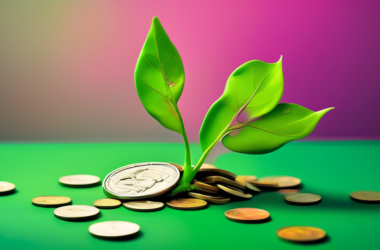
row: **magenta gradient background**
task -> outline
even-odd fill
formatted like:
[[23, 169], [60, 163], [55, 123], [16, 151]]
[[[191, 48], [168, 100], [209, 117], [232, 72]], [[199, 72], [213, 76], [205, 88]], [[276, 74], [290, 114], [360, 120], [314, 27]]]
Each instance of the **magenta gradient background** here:
[[136, 61], [150, 27], [152, 17], [158, 16], [181, 56], [185, 67], [186, 77], [185, 88], [179, 104], [190, 141], [197, 141], [199, 128], [210, 105], [222, 94], [227, 78], [235, 68], [247, 61], [257, 59], [268, 62], [276, 62], [282, 54], [285, 88], [281, 102], [297, 103], [315, 111], [329, 107], [337, 108], [325, 116], [308, 139], [379, 139], [380, 76], [378, 59], [380, 55], [380, 1], [159, 1], [0, 1], [0, 140], [115, 140], [176, 141], [181, 140], [180, 136], [163, 128], [145, 112], [138, 98], [134, 85], [133, 74]]

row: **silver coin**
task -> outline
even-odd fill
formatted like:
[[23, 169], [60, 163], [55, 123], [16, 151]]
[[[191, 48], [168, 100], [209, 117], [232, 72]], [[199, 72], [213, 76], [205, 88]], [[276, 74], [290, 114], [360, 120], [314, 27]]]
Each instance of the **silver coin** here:
[[156, 162], [149, 162], [147, 163], [141, 163], [128, 165], [117, 169], [107, 175], [103, 182], [103, 191], [108, 197], [126, 200], [134, 200], [150, 198], [163, 194], [171, 190], [177, 183], [180, 177], [180, 171], [174, 166], [168, 163]]
[[152, 211], [160, 209], [163, 207], [164, 207], [164, 203], [160, 202], [150, 201], [129, 201], [131, 202], [127, 202], [123, 203], [123, 206], [131, 210], [138, 211]]
[[100, 212], [98, 208], [92, 206], [82, 205], [68, 205], [70, 206], [66, 206], [60, 207], [54, 210], [54, 214], [58, 217], [64, 219], [79, 219], [91, 217], [96, 215]]
[[121, 237], [126, 236], [137, 233], [140, 229], [140, 226], [134, 223], [122, 221], [105, 221], [107, 222], [103, 222], [92, 224], [89, 228], [89, 232], [94, 235], [102, 237]]
[[96, 176], [90, 175], [72, 175], [70, 176], [65, 176], [60, 178], [59, 181], [61, 183], [66, 185], [75, 186], [81, 186], [92, 185], [100, 182], [100, 178]]
[[11, 191], [15, 189], [15, 185], [11, 183], [7, 182], [0, 181], [0, 193], [3, 193]]

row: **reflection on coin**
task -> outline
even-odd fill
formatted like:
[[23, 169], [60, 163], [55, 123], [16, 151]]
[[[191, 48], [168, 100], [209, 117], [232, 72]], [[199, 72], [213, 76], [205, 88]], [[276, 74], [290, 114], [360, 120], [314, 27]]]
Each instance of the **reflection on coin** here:
[[375, 203], [380, 202], [380, 192], [372, 191], [355, 191], [357, 192], [352, 192], [350, 195], [351, 198], [355, 200], [367, 202], [371, 202]]
[[300, 242], [307, 241], [314, 241], [318, 240], [323, 239], [326, 235], [325, 231], [321, 229], [313, 227], [298, 226], [294, 226], [292, 227], [287, 227], [281, 228], [277, 230], [277, 235], [282, 238], [286, 240], [295, 241], [302, 241]]
[[121, 237], [131, 235], [136, 233], [140, 230], [140, 226], [134, 223], [122, 221], [105, 221], [107, 222], [103, 222], [92, 224], [89, 228], [89, 232], [94, 235], [96, 236], [105, 237]]
[[183, 168], [184, 169], [181, 165], [174, 163], [168, 163], [174, 166], [181, 172], [183, 172]]
[[259, 182], [269, 182], [278, 183], [278, 187], [281, 188], [291, 187], [298, 186], [301, 182], [302, 181], [298, 178], [289, 176], [267, 176], [269, 177], [264, 177], [259, 179]]
[[187, 194], [191, 197], [193, 197], [199, 199], [204, 200], [210, 203], [217, 204], [225, 204], [229, 202], [230, 200], [230, 198], [228, 198], [221, 196], [214, 196], [203, 194], [196, 192], [188, 192]]
[[108, 208], [108, 209], [112, 208], [116, 208], [120, 206], [121, 204], [122, 203], [118, 200], [114, 199], [99, 199], [101, 200], [97, 200], [92, 204], [96, 207], [101, 208]]
[[96, 176], [90, 175], [73, 175], [69, 176], [60, 177], [59, 182], [65, 185], [74, 186], [81, 186], [94, 185], [98, 183], [100, 183], [100, 178]]
[[172, 208], [183, 210], [195, 210], [204, 208], [207, 206], [207, 202], [203, 200], [194, 198], [177, 198], [179, 199], [174, 199], [167, 202], [167, 205]]
[[318, 203], [321, 201], [321, 196], [315, 194], [303, 193], [297, 193], [293, 194], [290, 194], [285, 196], [285, 200], [286, 202], [291, 204], [310, 205]]
[[238, 222], [245, 222], [262, 220], [266, 219], [270, 216], [269, 212], [266, 211], [261, 209], [253, 208], [236, 208], [238, 209], [233, 209], [225, 212], [225, 217], [230, 220]]
[[199, 180], [207, 184], [224, 184], [235, 187], [242, 190], [245, 189], [245, 185], [243, 185], [236, 181], [228, 179], [224, 177], [220, 176], [210, 176], [202, 178]]
[[261, 181], [247, 181], [250, 183], [255, 186], [263, 187], [276, 188], [278, 187], [278, 183], [277, 182]]
[[128, 165], [117, 169], [108, 174], [103, 183], [103, 191], [108, 197], [126, 200], [138, 200], [145, 199], [161, 195], [171, 190], [177, 183], [180, 177], [180, 172], [176, 167], [171, 164], [160, 162], [149, 162], [147, 163], [141, 163]]
[[129, 201], [131, 202], [127, 202], [123, 203], [123, 206], [131, 210], [138, 211], [154, 211], [160, 209], [164, 207], [164, 203], [160, 202], [152, 201]]
[[80, 205], [68, 205], [70, 206], [66, 206], [60, 207], [54, 210], [54, 213], [58, 218], [70, 220], [68, 219], [79, 219], [91, 217], [98, 215], [100, 211], [99, 210], [98, 208], [92, 206]]
[[257, 192], [261, 192], [261, 190], [250, 183], [248, 182], [246, 182], [246, 188], [251, 191]]
[[196, 190], [203, 191], [201, 192], [213, 193], [217, 193], [219, 190], [219, 188], [199, 181], [193, 180], [191, 184], [191, 185], [195, 186]]
[[232, 187], [225, 186], [220, 184], [216, 184], [218, 185], [216, 186], [225, 192], [226, 192], [232, 195], [243, 198], [248, 199], [252, 198], [252, 196], [251, 194], [247, 194], [243, 192], [238, 189], [236, 189]]
[[281, 190], [276, 191], [283, 194], [289, 194], [298, 193], [301, 191], [297, 189], [279, 189]]
[[0, 181], [0, 193], [4, 193], [9, 192], [15, 189], [15, 185], [12, 183]]
[[69, 197], [57, 196], [39, 196], [41, 197], [37, 197], [33, 198], [32, 203], [37, 206], [52, 207], [57, 206], [70, 204], [71, 203], [71, 199]]
[[245, 185], [246, 182], [251, 181], [256, 181], [257, 179], [257, 177], [255, 176], [251, 176], [239, 175], [241, 176], [237, 176], [235, 179], [235, 180], [243, 185]]

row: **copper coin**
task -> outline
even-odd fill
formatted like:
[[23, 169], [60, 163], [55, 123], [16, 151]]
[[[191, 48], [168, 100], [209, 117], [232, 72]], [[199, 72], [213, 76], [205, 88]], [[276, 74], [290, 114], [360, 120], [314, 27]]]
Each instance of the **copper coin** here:
[[297, 189], [281, 189], [276, 192], [278, 192], [284, 194], [291, 194], [298, 193], [301, 191]]
[[294, 193], [296, 194], [291, 194], [287, 195], [284, 197], [286, 202], [292, 204], [298, 204], [309, 205], [319, 203], [321, 200], [321, 196], [315, 194], [303, 193]]
[[263, 220], [269, 218], [270, 214], [265, 210], [254, 208], [236, 208], [238, 209], [233, 209], [225, 212], [225, 217], [230, 220], [238, 222], [246, 222]]
[[278, 187], [280, 188], [284, 188], [298, 186], [301, 182], [302, 181], [298, 178], [289, 176], [267, 176], [269, 177], [264, 177], [259, 179], [259, 182], [269, 182], [278, 183]]
[[251, 176], [242, 175], [238, 176], [234, 179], [238, 182], [243, 185], [247, 184], [246, 183], [246, 182], [251, 181], [256, 181], [257, 179], [257, 177], [255, 176]]
[[195, 210], [204, 208], [207, 206], [207, 202], [203, 200], [194, 198], [177, 198], [179, 199], [174, 199], [167, 202], [167, 205], [172, 208], [176, 209], [185, 210]]
[[355, 191], [357, 192], [352, 192], [350, 195], [351, 198], [355, 200], [363, 201], [368, 202], [380, 202], [380, 192], [372, 191]]
[[248, 182], [255, 186], [264, 187], [276, 188], [278, 187], [278, 183], [277, 182], [261, 181], [250, 181]]
[[71, 199], [69, 197], [57, 196], [39, 196], [41, 197], [36, 197], [32, 199], [32, 203], [37, 206], [51, 207], [56, 206], [67, 205], [71, 203]]
[[277, 230], [277, 235], [281, 238], [292, 241], [301, 241], [299, 242], [308, 241], [314, 241], [318, 240], [323, 239], [326, 235], [325, 231], [321, 229], [313, 227], [297, 226], [293, 226], [291, 227], [287, 227], [281, 228]]
[[120, 206], [121, 206], [121, 201], [114, 199], [107, 198], [103, 199], [97, 200], [92, 204], [96, 207], [99, 208], [116, 208]]

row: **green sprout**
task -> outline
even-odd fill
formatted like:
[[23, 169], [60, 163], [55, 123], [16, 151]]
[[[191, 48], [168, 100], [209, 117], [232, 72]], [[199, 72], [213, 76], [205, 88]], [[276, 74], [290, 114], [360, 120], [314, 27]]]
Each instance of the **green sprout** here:
[[195, 166], [192, 166], [190, 148], [182, 118], [177, 104], [183, 90], [185, 77], [183, 64], [180, 55], [168, 36], [157, 17], [153, 17], [151, 27], [137, 62], [135, 73], [136, 88], [140, 99], [147, 112], [163, 126], [182, 135], [184, 140], [186, 150], [183, 175], [176, 188], [172, 191], [172, 195], [191, 190], [196, 188], [190, 184], [211, 150], [220, 140], [226, 148], [236, 152], [250, 154], [264, 154], [277, 150], [288, 142], [304, 138], [312, 132], [322, 116], [333, 108], [329, 108], [315, 112], [296, 104], [288, 103], [279, 103], [283, 93], [284, 83], [282, 69], [282, 56], [277, 63], [267, 63], [257, 60], [247, 62], [240, 66], [229, 76], [224, 93], [210, 108], [200, 129], [199, 138], [203, 154]]

